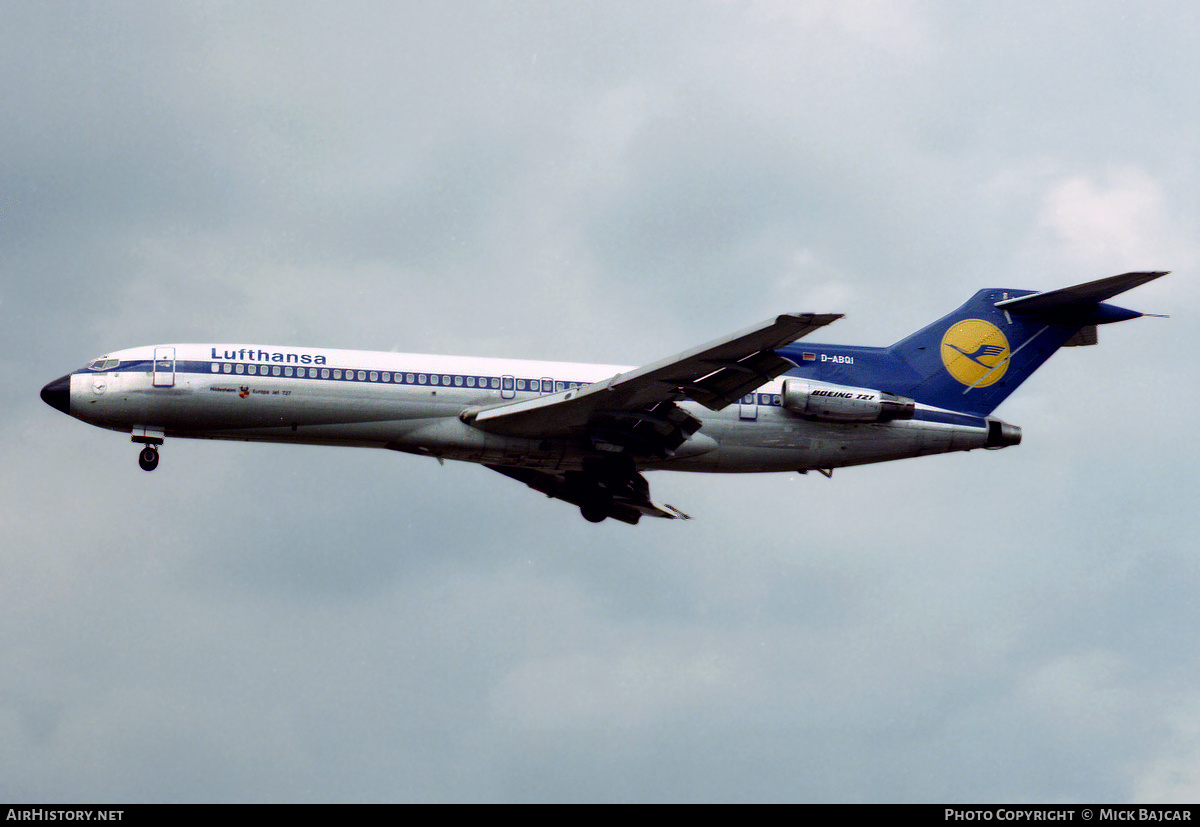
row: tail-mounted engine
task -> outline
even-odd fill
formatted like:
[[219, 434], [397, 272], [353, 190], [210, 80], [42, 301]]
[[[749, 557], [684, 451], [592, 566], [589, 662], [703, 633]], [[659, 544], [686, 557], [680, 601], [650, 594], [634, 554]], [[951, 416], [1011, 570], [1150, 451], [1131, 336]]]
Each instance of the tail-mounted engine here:
[[815, 385], [800, 379], [787, 379], [783, 382], [782, 403], [784, 408], [806, 418], [825, 421], [846, 422], [877, 422], [912, 418], [915, 411], [914, 400], [890, 393], [864, 388], [830, 385]]

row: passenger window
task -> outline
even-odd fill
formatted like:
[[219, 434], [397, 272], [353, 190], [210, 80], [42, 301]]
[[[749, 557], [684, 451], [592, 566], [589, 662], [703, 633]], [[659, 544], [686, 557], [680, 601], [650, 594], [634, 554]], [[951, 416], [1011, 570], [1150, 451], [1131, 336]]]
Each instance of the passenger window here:
[[220, 370], [220, 365], [215, 362], [211, 364], [211, 371], [214, 373], [218, 373]]
[[414, 374], [408, 372], [405, 376], [405, 381], [410, 384], [414, 383]]
[[248, 365], [248, 373], [252, 375], [256, 375], [257, 371], [257, 365], [253, 364]]
[[290, 365], [284, 368], [284, 375], [290, 377], [293, 375], [293, 369]]
[[361, 370], [357, 372], [357, 377], [359, 381], [364, 381], [366, 378], [366, 373]]
[[378, 381], [378, 373], [373, 370], [370, 374], [370, 381], [374, 382]]
[[321, 371], [321, 378], [328, 379], [330, 374], [329, 369], [323, 368]]
[[454, 376], [454, 382], [455, 386], [461, 387], [463, 383], [463, 376]]
[[232, 373], [232, 365], [229, 363], [223, 363], [223, 373]]
[[281, 372], [280, 366], [273, 366], [272, 371], [273, 376], [280, 376]]
[[236, 374], [241, 374], [244, 372], [245, 366], [239, 362], [235, 367]]

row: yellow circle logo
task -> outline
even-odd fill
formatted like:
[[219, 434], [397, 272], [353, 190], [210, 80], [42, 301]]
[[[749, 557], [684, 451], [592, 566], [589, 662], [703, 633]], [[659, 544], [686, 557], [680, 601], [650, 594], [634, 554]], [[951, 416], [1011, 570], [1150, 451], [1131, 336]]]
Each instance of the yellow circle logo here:
[[956, 380], [969, 387], [986, 387], [998, 381], [1006, 372], [1010, 355], [1009, 343], [1000, 329], [987, 321], [976, 319], [968, 319], [956, 323], [947, 330], [941, 342], [941, 358], [946, 369]]

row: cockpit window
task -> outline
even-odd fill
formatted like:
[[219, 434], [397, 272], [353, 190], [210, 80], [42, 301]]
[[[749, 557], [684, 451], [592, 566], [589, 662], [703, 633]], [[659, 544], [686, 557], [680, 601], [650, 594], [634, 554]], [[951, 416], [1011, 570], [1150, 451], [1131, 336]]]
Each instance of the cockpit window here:
[[87, 369], [98, 371], [105, 371], [112, 370], [117, 367], [121, 362], [117, 359], [105, 356], [94, 360], [87, 365]]

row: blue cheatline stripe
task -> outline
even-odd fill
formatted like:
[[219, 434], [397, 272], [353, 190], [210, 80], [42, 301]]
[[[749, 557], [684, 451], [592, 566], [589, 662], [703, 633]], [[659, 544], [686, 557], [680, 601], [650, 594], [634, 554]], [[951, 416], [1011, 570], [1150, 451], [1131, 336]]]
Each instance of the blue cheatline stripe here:
[[[464, 390], [500, 390], [503, 377], [472, 374], [408, 371], [384, 371], [377, 368], [369, 369], [249, 362], [178, 360], [174, 360], [174, 373], [179, 374], [192, 374], [211, 378], [246, 379], [302, 379], [306, 381], [356, 382], [427, 387], [451, 387]], [[544, 394], [586, 386], [589, 382], [558, 380], [543, 381], [543, 377], [514, 377], [512, 391]], [[81, 369], [74, 372], [81, 375], [127, 372], [151, 373], [154, 369], [154, 360], [123, 361], [116, 367], [106, 370]], [[256, 373], [248, 372], [252, 365]]]

